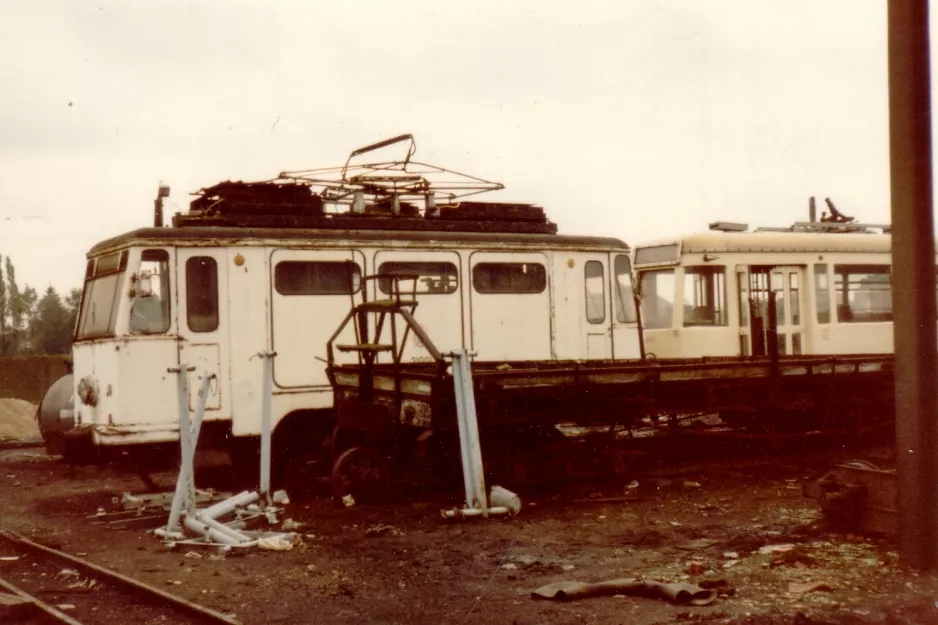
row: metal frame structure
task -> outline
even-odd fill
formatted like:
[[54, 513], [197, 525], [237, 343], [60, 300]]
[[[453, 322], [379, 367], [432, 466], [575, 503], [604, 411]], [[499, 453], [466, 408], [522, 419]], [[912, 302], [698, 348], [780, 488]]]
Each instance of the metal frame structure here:
[[[387, 200], [398, 204], [398, 210], [391, 210], [395, 214], [399, 213], [399, 202], [404, 201], [423, 203], [423, 214], [436, 209], [438, 203], [451, 203], [459, 199], [484, 192], [504, 189], [503, 184], [436, 166], [411, 160], [416, 151], [416, 143], [412, 134], [404, 134], [353, 150], [343, 166], [281, 172], [276, 180], [307, 183], [318, 189], [325, 202], [339, 206], [349, 206], [355, 213], [367, 201], [377, 203]], [[409, 141], [405, 158], [400, 160], [360, 163], [352, 164], [353, 160], [364, 154]]]
[[[244, 491], [201, 510], [196, 507], [194, 459], [210, 386], [215, 376], [207, 371], [202, 375], [195, 414], [191, 424], [188, 413], [188, 374], [195, 369], [184, 364], [167, 370], [177, 374], [179, 407], [181, 465], [167, 525], [153, 532], [172, 546], [178, 543], [194, 544], [185, 538], [183, 526], [201, 537], [199, 544], [219, 545], [222, 549], [257, 546], [259, 540], [269, 538], [292, 540], [294, 534], [279, 532], [256, 532], [244, 530], [246, 516], [264, 516], [269, 524], [276, 524], [279, 509], [274, 506], [275, 498], [271, 492], [271, 402], [273, 373], [272, 362], [276, 352], [264, 351], [255, 356], [263, 359], [262, 390], [263, 395], [259, 477], [259, 489], [255, 491]], [[218, 520], [233, 513], [237, 514], [235, 523], [223, 523]], [[244, 507], [252, 505], [259, 501], [262, 505], [255, 511], [245, 511]]]

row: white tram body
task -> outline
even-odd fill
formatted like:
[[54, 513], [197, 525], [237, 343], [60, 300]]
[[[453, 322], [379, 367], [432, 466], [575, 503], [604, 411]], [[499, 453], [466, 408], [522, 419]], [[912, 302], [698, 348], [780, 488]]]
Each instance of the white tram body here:
[[[142, 228], [99, 243], [90, 251], [73, 349], [74, 409], [61, 411], [68, 426], [44, 423], [47, 444], [62, 430], [62, 441], [91, 440], [95, 446], [120, 446], [178, 441], [177, 366], [191, 365], [189, 410], [195, 412], [198, 376], [207, 371], [216, 375], [207, 406], [202, 439], [248, 439], [260, 435], [262, 407], [262, 352], [274, 351], [272, 408], [274, 438], [294, 445], [329, 430], [333, 397], [325, 371], [326, 344], [364, 288], [369, 301], [388, 298], [388, 280], [361, 280], [364, 276], [380, 274], [416, 275], [416, 318], [442, 353], [461, 347], [486, 361], [634, 359], [639, 357], [639, 332], [631, 283], [630, 248], [618, 239], [558, 235], [552, 222], [530, 220], [543, 210], [529, 205], [433, 201], [423, 175], [408, 175], [412, 162], [368, 166], [374, 178], [365, 183], [342, 170], [340, 179], [318, 191], [303, 186], [309, 178], [292, 178], [294, 185], [275, 189], [268, 183], [222, 183], [229, 199], [200, 198], [187, 215], [176, 215], [172, 227]], [[335, 202], [343, 212], [306, 214], [282, 202], [271, 211], [237, 199], [276, 191], [276, 198], [305, 193], [302, 202]], [[402, 357], [416, 362], [429, 356], [412, 335]], [[403, 200], [418, 195], [428, 199], [426, 211], [407, 211]], [[403, 170], [405, 184], [391, 176]], [[355, 343], [354, 337], [338, 337], [340, 342]]]
[[766, 355], [771, 345], [770, 299], [774, 300], [778, 353], [785, 355], [820, 355], [892, 353], [893, 349], [891, 282], [891, 238], [886, 227], [807, 222], [790, 229], [743, 230], [742, 224], [711, 224], [712, 231], [636, 245], [633, 254], [645, 350], [648, 357], [671, 358]]
[[[150, 228], [132, 232], [97, 245], [90, 253], [82, 306], [73, 348], [76, 428], [89, 430], [96, 444], [107, 445], [169, 441], [179, 436], [175, 376], [167, 370], [182, 364], [196, 367], [192, 374], [190, 408], [195, 409], [196, 375], [206, 370], [217, 375], [217, 384], [207, 406], [206, 421], [229, 422], [234, 437], [260, 434], [261, 361], [251, 356], [266, 350], [275, 351], [272, 410], [274, 425], [292, 412], [329, 409], [333, 401], [325, 370], [326, 343], [351, 307], [348, 273], [354, 277], [395, 271], [414, 272], [447, 284], [430, 289], [419, 283], [415, 316], [442, 352], [465, 347], [483, 361], [631, 359], [640, 356], [626, 244], [613, 239], [553, 235], [301, 230], [247, 233], [236, 229]], [[134, 286], [144, 274], [159, 287], [159, 296], [135, 297]], [[414, 336], [404, 350], [404, 360], [421, 360], [427, 354]], [[386, 298], [381, 281], [365, 283], [369, 300]]]

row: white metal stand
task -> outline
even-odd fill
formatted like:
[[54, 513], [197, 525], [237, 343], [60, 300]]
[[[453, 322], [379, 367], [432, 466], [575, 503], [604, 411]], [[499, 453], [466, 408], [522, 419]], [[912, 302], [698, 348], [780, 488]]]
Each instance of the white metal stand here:
[[[202, 510], [196, 508], [194, 470], [194, 457], [201, 425], [204, 415], [210, 383], [216, 377], [207, 371], [203, 375], [193, 422], [190, 426], [188, 411], [188, 373], [194, 369], [183, 365], [169, 370], [178, 374], [180, 429], [180, 440], [182, 459], [180, 472], [167, 526], [154, 531], [171, 546], [178, 544], [220, 546], [224, 551], [234, 547], [251, 547], [270, 540], [292, 543], [295, 538], [294, 533], [248, 531], [243, 529], [245, 517], [264, 516], [271, 525], [277, 522], [276, 514], [279, 510], [273, 506], [275, 500], [286, 500], [279, 493], [272, 495], [270, 489], [272, 364], [273, 352], [263, 352], [256, 355], [263, 359], [261, 451], [259, 490], [254, 492], [245, 491]], [[199, 536], [199, 541], [186, 540], [179, 518], [185, 527]], [[219, 519], [233, 513], [237, 516], [234, 523], [222, 523]], [[255, 503], [263, 499], [260, 507]]]
[[471, 517], [507, 514], [513, 514], [520, 510], [520, 501], [515, 494], [497, 486], [493, 488], [493, 502], [486, 496], [483, 465], [469, 355], [464, 348], [447, 354], [452, 360], [452, 367], [466, 502], [465, 508], [441, 511], [443, 518]]

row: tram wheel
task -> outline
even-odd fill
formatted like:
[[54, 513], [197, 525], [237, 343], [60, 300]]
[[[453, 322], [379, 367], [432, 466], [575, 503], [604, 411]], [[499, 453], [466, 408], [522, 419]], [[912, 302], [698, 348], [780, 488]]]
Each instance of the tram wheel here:
[[345, 450], [333, 462], [330, 479], [333, 494], [339, 501], [350, 494], [355, 502], [373, 502], [381, 500], [387, 493], [390, 481], [390, 476], [387, 464], [379, 452], [371, 448], [356, 446]]
[[325, 493], [323, 485], [328, 479], [328, 464], [321, 454], [298, 454], [289, 460], [283, 475], [283, 484], [291, 501], [301, 502], [310, 500]]

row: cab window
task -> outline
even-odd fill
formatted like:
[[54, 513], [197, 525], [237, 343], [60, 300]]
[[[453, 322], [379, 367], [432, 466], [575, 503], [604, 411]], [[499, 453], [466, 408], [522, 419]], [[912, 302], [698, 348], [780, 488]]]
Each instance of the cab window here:
[[641, 311], [643, 327], [649, 329], [659, 329], [671, 327], [674, 304], [675, 286], [675, 277], [673, 269], [647, 271], [640, 273], [641, 299]]
[[168, 331], [170, 324], [170, 294], [169, 253], [164, 249], [149, 249], [142, 252], [140, 265], [132, 277], [131, 299], [132, 297], [129, 330], [135, 334], [159, 334]]

